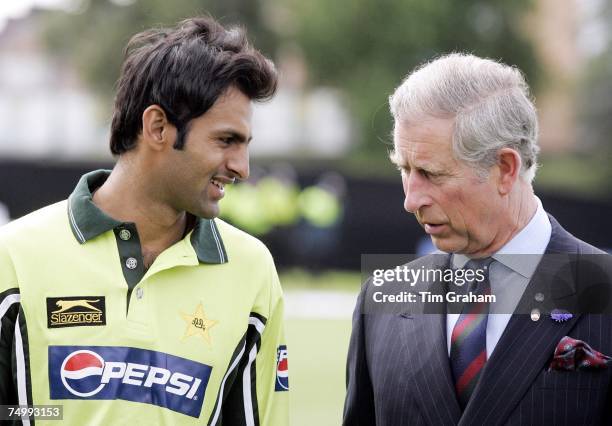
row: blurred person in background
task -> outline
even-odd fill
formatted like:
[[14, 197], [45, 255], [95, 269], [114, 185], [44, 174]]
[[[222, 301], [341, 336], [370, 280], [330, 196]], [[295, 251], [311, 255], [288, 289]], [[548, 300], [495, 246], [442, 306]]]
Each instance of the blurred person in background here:
[[[538, 119], [527, 85], [520, 70], [495, 61], [458, 53], [437, 58], [412, 72], [389, 99], [394, 121], [394, 150], [390, 156], [401, 172], [406, 210], [414, 215], [441, 254], [426, 256], [408, 264], [408, 268], [481, 268], [487, 275], [475, 292], [503, 295], [514, 309], [490, 316], [488, 303], [466, 303], [458, 313], [449, 312], [447, 303], [438, 313], [411, 315], [408, 302], [391, 308], [395, 315], [372, 312], [372, 282], [364, 285], [355, 309], [347, 366], [347, 392], [344, 415], [345, 425], [415, 425], [578, 424], [603, 425], [612, 422], [611, 386], [612, 322], [609, 315], [586, 313], [531, 310], [531, 315], [518, 314], [523, 309], [562, 302], [554, 297], [576, 298], [580, 288], [576, 276], [568, 273], [562, 277], [570, 282], [564, 294], [564, 283], [549, 274], [558, 270], [553, 254], [570, 254], [575, 262], [570, 266], [578, 271], [603, 252], [567, 233], [553, 217], [547, 214], [531, 188], [537, 165]], [[605, 301], [609, 302], [609, 280], [603, 283]], [[433, 289], [432, 283], [418, 282], [416, 287]], [[553, 289], [553, 294], [539, 291], [543, 288]], [[441, 286], [440, 294], [446, 294], [448, 287]]]
[[118, 159], [113, 171], [97, 170], [83, 176], [68, 199], [20, 218], [0, 230], [0, 404], [20, 405], [49, 404], [64, 406], [64, 424], [163, 424], [286, 425], [288, 421], [288, 384], [283, 324], [283, 298], [273, 259], [263, 243], [216, 218], [225, 186], [248, 177], [252, 103], [273, 97], [278, 79], [274, 64], [249, 44], [242, 28], [225, 28], [208, 16], [181, 21], [175, 28], [152, 29], [135, 35], [129, 43], [118, 83], [109, 146]]

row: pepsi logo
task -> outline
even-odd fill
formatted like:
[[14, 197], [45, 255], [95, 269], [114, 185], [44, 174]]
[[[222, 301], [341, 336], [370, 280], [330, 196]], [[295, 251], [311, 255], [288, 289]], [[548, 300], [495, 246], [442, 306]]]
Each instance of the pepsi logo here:
[[49, 346], [49, 374], [50, 394], [51, 400], [74, 399], [105, 400], [123, 400], [156, 405], [194, 417], [199, 417], [202, 407], [206, 387], [212, 370], [212, 366], [161, 352], [137, 348], [114, 346]]
[[285, 345], [278, 346], [277, 355], [277, 371], [276, 378], [275, 391], [288, 391], [289, 389], [288, 359], [287, 349]]
[[79, 350], [69, 354], [64, 360], [61, 366], [60, 375], [62, 382], [68, 391], [76, 396], [83, 397], [90, 397], [100, 392], [105, 385], [101, 380], [105, 362], [103, 358], [95, 352], [88, 350]]

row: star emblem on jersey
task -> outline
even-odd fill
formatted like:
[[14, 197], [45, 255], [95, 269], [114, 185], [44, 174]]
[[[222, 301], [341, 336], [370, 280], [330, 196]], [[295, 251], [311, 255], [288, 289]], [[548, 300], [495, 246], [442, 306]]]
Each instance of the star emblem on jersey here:
[[187, 314], [181, 313], [182, 318], [187, 324], [184, 334], [181, 340], [184, 340], [189, 337], [195, 335], [201, 336], [209, 345], [212, 345], [211, 338], [209, 330], [218, 323], [218, 321], [209, 319], [206, 316], [203, 309], [202, 303], [199, 303], [194, 313], [192, 314]]

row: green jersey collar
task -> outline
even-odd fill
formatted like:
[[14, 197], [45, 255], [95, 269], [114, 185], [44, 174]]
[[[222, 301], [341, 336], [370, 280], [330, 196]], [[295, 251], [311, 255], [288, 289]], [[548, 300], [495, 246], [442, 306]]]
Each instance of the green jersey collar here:
[[[110, 170], [96, 170], [82, 176], [68, 200], [68, 213], [71, 230], [81, 245], [103, 233], [126, 224], [116, 220], [107, 215], [94, 204], [92, 198], [92, 193], [103, 184], [110, 174]], [[228, 262], [227, 254], [219, 232], [214, 220], [197, 217], [195, 226], [190, 238], [191, 243], [200, 262], [205, 263], [219, 264]]]
[[71, 228], [74, 235], [81, 244], [107, 231], [114, 229], [122, 224], [104, 213], [93, 203], [92, 196], [92, 191], [100, 187], [111, 173], [107, 170], [98, 170], [86, 174], [82, 176], [73, 192], [70, 196], [68, 202], [68, 211]]

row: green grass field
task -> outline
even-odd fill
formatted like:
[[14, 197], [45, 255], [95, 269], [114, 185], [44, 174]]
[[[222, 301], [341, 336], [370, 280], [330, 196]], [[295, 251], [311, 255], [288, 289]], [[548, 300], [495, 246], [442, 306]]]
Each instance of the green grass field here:
[[286, 324], [287, 338], [289, 353], [289, 370], [290, 378], [291, 426], [336, 426], [341, 424], [342, 410], [345, 392], [345, 364], [351, 325], [349, 320], [313, 319], [289, 319]]
[[[343, 406], [345, 394], [345, 364], [351, 328], [350, 314], [340, 319], [308, 318], [300, 318], [292, 317], [292, 312], [286, 311], [286, 329], [289, 354], [289, 367], [291, 414], [291, 426], [336, 426], [341, 424]], [[286, 293], [306, 290], [343, 292], [356, 299], [360, 283], [359, 273], [332, 272], [313, 276], [303, 271], [295, 270], [281, 274], [281, 281]]]

